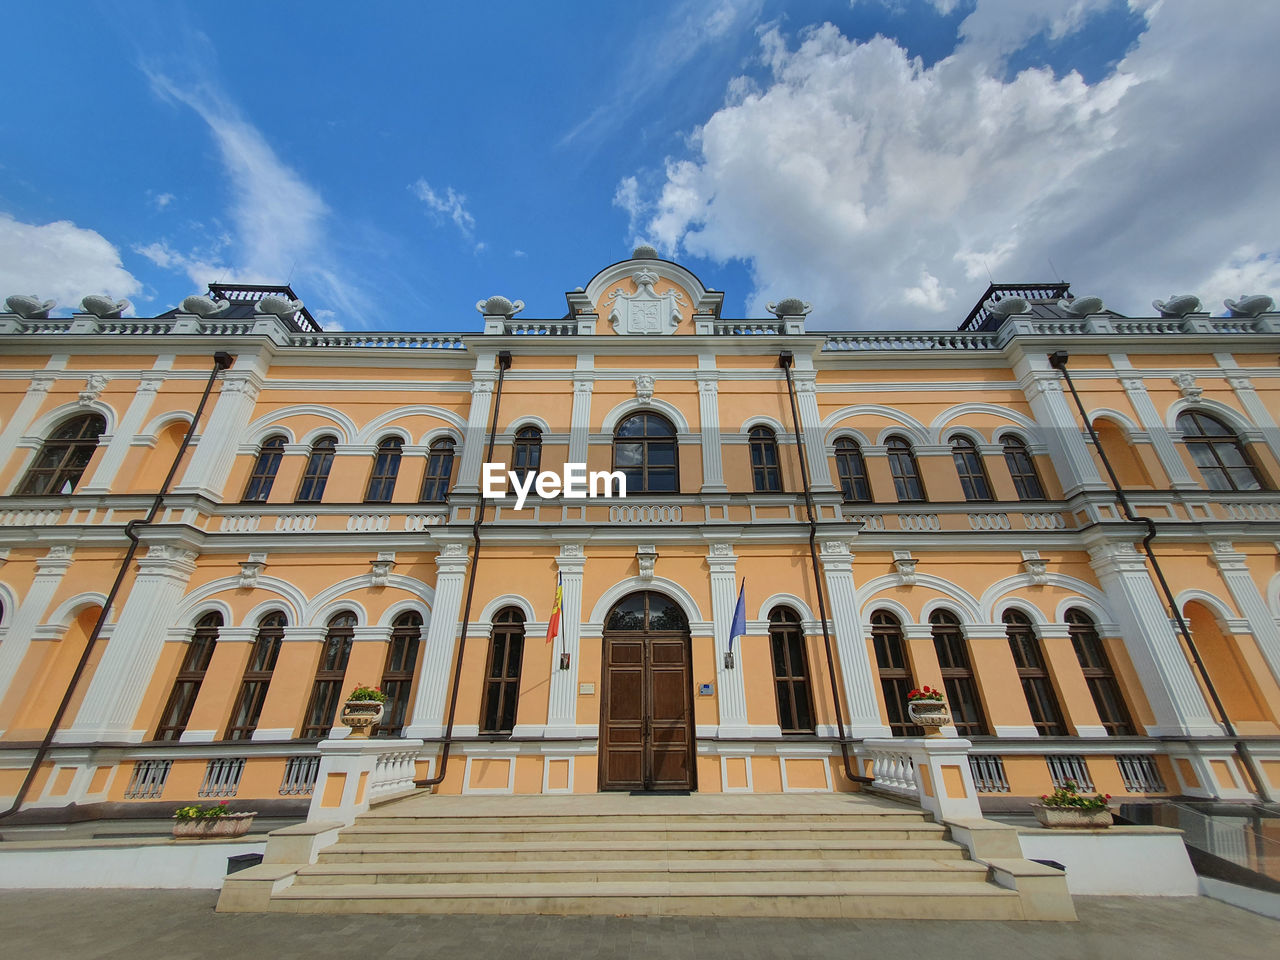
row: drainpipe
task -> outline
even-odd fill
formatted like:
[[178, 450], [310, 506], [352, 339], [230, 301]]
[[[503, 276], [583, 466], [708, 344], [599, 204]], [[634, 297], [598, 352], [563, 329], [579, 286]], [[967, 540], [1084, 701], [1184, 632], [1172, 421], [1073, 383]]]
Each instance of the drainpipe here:
[[808, 543], [817, 598], [840, 748], [842, 754], [845, 776], [852, 782], [868, 784], [874, 782], [872, 778], [858, 774], [853, 768], [842, 715], [840, 694], [837, 683], [832, 644], [829, 630], [824, 587], [820, 569], [816, 544], [817, 527], [815, 506], [811, 491], [806, 461], [805, 443], [800, 423], [792, 373], [793, 356], [790, 350], [782, 350], [779, 355], [778, 365], [784, 370], [797, 442], [803, 490], [805, 498], [809, 531]]
[[[438, 771], [436, 775], [428, 779], [414, 781], [415, 786], [429, 788], [439, 785], [445, 777], [450, 754], [463, 661], [463, 657], [472, 604], [476, 574], [481, 552], [481, 538], [480, 531], [487, 505], [482, 484], [472, 531], [474, 551], [468, 577], [468, 585], [462, 617], [462, 630], [458, 641], [449, 710]], [[501, 399], [505, 373], [511, 364], [512, 357], [510, 351], [500, 351], [497, 358], [499, 367], [485, 461], [492, 462]]]
[[1233, 739], [1233, 747], [1260, 798], [1264, 798], [1260, 776], [1244, 743], [1240, 740], [1199, 652], [1151, 545], [1158, 531], [1155, 520], [1137, 515], [1132, 508], [1123, 488], [1090, 420], [1067, 368], [1069, 354], [1065, 351], [1056, 351], [1048, 356], [1049, 363], [1061, 373], [1071, 393], [1080, 416], [1088, 431], [1093, 445], [1101, 460], [1126, 521], [1143, 524], [1148, 530], [1142, 541], [1142, 548], [1155, 574], [1187, 650], [1229, 737]]
[[197, 427], [218, 374], [231, 366], [235, 356], [223, 351], [214, 353], [214, 366], [188, 429], [159, 490], [155, 495], [145, 519], [129, 521], [123, 530], [130, 543], [111, 588], [52, 720], [21, 785], [9, 808], [0, 813], [0, 818], [8, 817], [19, 810], [52, 744], [55, 735], [68, 708], [125, 577], [140, 546], [137, 528], [150, 525], [161, 508], [164, 499]]

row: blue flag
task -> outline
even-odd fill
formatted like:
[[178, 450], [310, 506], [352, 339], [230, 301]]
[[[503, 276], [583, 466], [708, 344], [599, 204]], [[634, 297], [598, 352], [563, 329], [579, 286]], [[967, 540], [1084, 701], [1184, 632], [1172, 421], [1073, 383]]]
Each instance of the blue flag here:
[[745, 635], [746, 625], [745, 594], [745, 578], [743, 578], [730, 628], [728, 651], [732, 652], [734, 638]]

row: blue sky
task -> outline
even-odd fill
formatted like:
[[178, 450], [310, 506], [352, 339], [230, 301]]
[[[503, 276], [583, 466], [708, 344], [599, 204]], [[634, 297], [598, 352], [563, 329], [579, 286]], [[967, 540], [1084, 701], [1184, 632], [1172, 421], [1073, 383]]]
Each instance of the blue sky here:
[[1139, 314], [1170, 293], [1197, 292], [1218, 313], [1222, 296], [1280, 292], [1274, 114], [1276, 3], [1129, 0], [907, 0], [650, 2], [643, 11], [597, 3], [135, 3], [11, 5], [4, 86], [0, 99], [0, 292], [56, 297], [64, 314], [88, 292], [130, 297], [138, 315], [156, 315], [212, 280], [289, 281], [319, 319], [341, 328], [475, 330], [474, 302], [495, 293], [527, 301], [527, 317], [562, 316], [565, 293], [646, 240], [726, 294], [725, 316], [762, 315], [764, 302], [792, 294], [814, 302], [814, 328], [954, 327], [989, 282], [1062, 278], [1124, 312]]

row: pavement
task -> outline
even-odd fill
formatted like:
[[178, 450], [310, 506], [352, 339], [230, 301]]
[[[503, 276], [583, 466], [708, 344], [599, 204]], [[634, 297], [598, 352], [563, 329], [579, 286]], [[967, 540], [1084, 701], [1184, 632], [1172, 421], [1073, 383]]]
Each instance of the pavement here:
[[730, 958], [925, 957], [940, 960], [1083, 960], [1119, 958], [1126, 960], [1273, 960], [1280, 955], [1280, 922], [1205, 898], [1076, 897], [1079, 923], [954, 921], [725, 919], [596, 917], [234, 914], [215, 914], [216, 891], [45, 890], [0, 892], [0, 948], [4, 956], [70, 960], [85, 958], [255, 960], [259, 958], [428, 958], [504, 960], [579, 958], [643, 958], [647, 960]]

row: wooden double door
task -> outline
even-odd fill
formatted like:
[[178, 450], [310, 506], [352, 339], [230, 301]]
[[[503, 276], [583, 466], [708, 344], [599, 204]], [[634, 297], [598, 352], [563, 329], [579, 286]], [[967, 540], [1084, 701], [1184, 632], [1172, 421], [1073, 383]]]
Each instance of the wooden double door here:
[[601, 704], [599, 785], [601, 790], [687, 790], [695, 787], [695, 750], [689, 632], [682, 613], [671, 617], [673, 604], [660, 594], [634, 594], [623, 602], [644, 615], [642, 621], [633, 616], [611, 616], [603, 640], [603, 694]]

